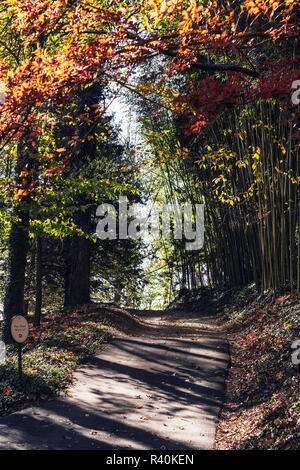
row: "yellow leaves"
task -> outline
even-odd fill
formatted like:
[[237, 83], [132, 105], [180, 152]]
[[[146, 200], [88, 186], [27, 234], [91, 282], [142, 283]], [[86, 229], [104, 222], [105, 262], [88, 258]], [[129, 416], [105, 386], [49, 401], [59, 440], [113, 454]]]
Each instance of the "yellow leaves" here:
[[184, 159], [188, 157], [189, 153], [189, 150], [187, 148], [183, 147], [183, 157]]
[[245, 159], [247, 160], [238, 160], [236, 163], [238, 168], [247, 168], [245, 167], [249, 165], [249, 160]]
[[213, 179], [213, 181], [216, 185], [217, 184], [222, 181], [224, 184], [227, 180], [227, 178], [224, 178], [226, 177], [222, 174], [218, 177]]
[[160, 10], [160, 14], [163, 15], [167, 10], [167, 2], [164, 0], [161, 5]]
[[142, 25], [142, 27], [144, 27], [147, 31], [151, 31], [149, 30], [151, 29], [148, 17], [145, 15], [144, 17], [144, 21]]

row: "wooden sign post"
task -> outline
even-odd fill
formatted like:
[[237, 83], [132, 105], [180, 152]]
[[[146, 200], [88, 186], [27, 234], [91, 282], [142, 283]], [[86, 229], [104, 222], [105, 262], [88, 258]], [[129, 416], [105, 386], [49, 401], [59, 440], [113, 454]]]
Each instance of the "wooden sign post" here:
[[19, 380], [22, 381], [22, 344], [27, 340], [29, 332], [29, 326], [27, 321], [25, 317], [20, 315], [12, 317], [11, 324], [11, 335], [13, 339], [18, 345], [18, 370]]

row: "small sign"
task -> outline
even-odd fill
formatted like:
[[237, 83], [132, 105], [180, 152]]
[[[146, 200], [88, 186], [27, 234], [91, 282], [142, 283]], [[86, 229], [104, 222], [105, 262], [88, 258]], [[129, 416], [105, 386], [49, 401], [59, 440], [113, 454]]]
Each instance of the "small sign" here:
[[26, 341], [28, 337], [29, 331], [29, 326], [27, 321], [25, 317], [20, 315], [19, 315], [12, 317], [11, 324], [11, 334], [13, 339], [18, 343], [22, 343]]

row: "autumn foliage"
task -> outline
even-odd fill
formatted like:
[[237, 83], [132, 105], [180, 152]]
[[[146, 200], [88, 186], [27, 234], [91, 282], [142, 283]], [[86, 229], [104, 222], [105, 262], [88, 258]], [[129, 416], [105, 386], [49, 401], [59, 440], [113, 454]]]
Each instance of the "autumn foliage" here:
[[[139, 65], [158, 57], [164, 64], [164, 70], [152, 85], [157, 91], [172, 87], [172, 80], [183, 76], [184, 89], [179, 93], [171, 89], [164, 97], [164, 104], [182, 119], [185, 134], [199, 135], [206, 128], [212, 125], [228, 111], [261, 101], [275, 100], [286, 118], [293, 126], [295, 149], [299, 143], [299, 123], [298, 112], [290, 100], [292, 83], [299, 77], [299, 54], [297, 50], [299, 31], [299, 13], [297, 2], [290, 0], [275, 1], [203, 0], [178, 1], [172, 0], [145, 0], [141, 2], [90, 0], [56, 0], [52, 2], [45, 0], [4, 0], [1, 4], [1, 19], [3, 41], [0, 46], [0, 77], [6, 87], [6, 102], [1, 105], [0, 122], [0, 146], [4, 162], [13, 161], [16, 169], [15, 179], [2, 178], [1, 183], [6, 200], [18, 202], [29, 199], [32, 194], [39, 195], [51, 177], [64, 177], [69, 168], [69, 161], [83, 142], [89, 138], [89, 133], [79, 136], [75, 127], [89, 121], [88, 114], [82, 113], [75, 118], [73, 135], [61, 147], [53, 138], [58, 124], [54, 114], [72, 104], [74, 97], [96, 82], [127, 87], [136, 75]], [[100, 105], [93, 114], [95, 122], [106, 113], [105, 105]], [[234, 174], [233, 168], [241, 169], [238, 163], [229, 161], [227, 171]], [[236, 199], [232, 196], [225, 198], [221, 197], [232, 205]], [[253, 194], [252, 186], [247, 187], [248, 194]], [[297, 182], [294, 172], [292, 178]]]

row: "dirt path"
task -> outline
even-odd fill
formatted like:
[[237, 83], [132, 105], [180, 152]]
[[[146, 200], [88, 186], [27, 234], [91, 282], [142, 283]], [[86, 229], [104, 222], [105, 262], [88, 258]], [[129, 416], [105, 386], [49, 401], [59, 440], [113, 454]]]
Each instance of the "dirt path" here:
[[136, 336], [121, 335], [95, 356], [93, 360], [76, 370], [74, 384], [69, 390], [70, 396], [42, 401], [19, 412], [0, 418], [0, 449], [154, 449], [213, 449], [217, 421], [223, 399], [224, 385], [228, 361], [227, 341], [219, 334], [211, 317], [199, 319], [197, 314], [188, 315], [177, 312], [133, 311], [134, 316], [140, 318], [140, 330]]

